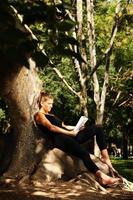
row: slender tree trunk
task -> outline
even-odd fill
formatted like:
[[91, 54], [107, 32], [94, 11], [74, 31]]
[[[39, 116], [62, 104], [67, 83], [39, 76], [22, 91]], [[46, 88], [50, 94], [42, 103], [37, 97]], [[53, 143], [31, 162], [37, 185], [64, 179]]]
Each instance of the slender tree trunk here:
[[[80, 101], [81, 112], [87, 117], [88, 117], [87, 102], [87, 77], [88, 67], [86, 63], [80, 63], [76, 58], [74, 61], [75, 67], [79, 77], [80, 91], [79, 101]], [[83, 36], [83, 1], [81, 0], [77, 0], [76, 3], [76, 19], [78, 23], [78, 25], [77, 32], [75, 32], [74, 37], [79, 40], [79, 43], [80, 45], [78, 50], [76, 46], [74, 47], [76, 52], [79, 51], [82, 57], [85, 61], [87, 60], [86, 55], [85, 49], [82, 44]]]
[[[57, 68], [51, 63], [51, 65], [54, 70], [61, 79], [69, 89], [72, 93], [73, 93], [79, 98], [79, 102], [81, 111], [81, 113], [87, 117], [88, 116], [88, 112], [87, 105], [88, 105], [87, 98], [87, 90], [88, 72], [88, 66], [84, 61], [84, 63], [79, 61], [78, 59], [73, 59], [74, 67], [75, 65], [75, 70], [77, 74], [79, 79], [80, 91], [78, 92], [73, 89], [67, 82]], [[74, 21], [75, 19], [78, 23], [78, 24], [74, 32], [73, 33], [73, 37], [79, 41], [79, 47], [78, 47], [75, 45], [73, 46], [69, 44], [70, 48], [77, 53], [81, 52], [80, 53], [80, 54], [84, 60], [85, 61], [87, 61], [87, 58], [85, 49], [82, 44], [82, 41], [84, 38], [82, 27], [83, 25], [83, 10], [82, 6], [83, 2], [82, 0], [76, 0], [76, 11]], [[71, 14], [69, 12], [70, 18], [73, 18]]]
[[[87, 20], [88, 32], [89, 44], [90, 60], [90, 64], [92, 71], [96, 66], [96, 55], [95, 38], [95, 34], [94, 19], [93, 0], [89, 0], [85, 1], [87, 2]], [[92, 77], [93, 81], [94, 95], [94, 100], [98, 109], [99, 106], [100, 95], [99, 92], [99, 85], [97, 76], [96, 72], [94, 72]]]
[[[93, 0], [88, 0], [86, 1], [87, 5], [87, 22], [88, 30], [89, 46], [90, 58], [90, 62], [91, 70], [93, 71], [95, 69], [96, 65], [96, 55], [95, 38], [95, 34], [94, 19]], [[97, 76], [96, 71], [95, 71], [92, 76], [93, 85], [94, 93], [94, 100], [96, 104], [96, 124], [99, 124], [99, 118], [100, 116], [98, 114], [100, 110], [100, 95], [99, 84]], [[98, 156], [99, 156], [99, 150], [98, 146], [96, 142], [96, 138], [95, 137], [94, 148], [94, 154]], [[100, 123], [101, 125], [101, 122]]]
[[128, 135], [126, 131], [124, 129], [123, 134], [123, 159], [128, 159]]
[[[87, 0], [87, 18], [88, 30], [88, 34], [90, 49], [90, 62], [92, 70], [93, 71], [94, 71], [93, 75], [92, 79], [93, 77], [94, 96], [94, 100], [96, 104], [96, 124], [102, 125], [103, 124], [103, 120], [105, 104], [107, 90], [109, 79], [109, 74], [110, 58], [112, 51], [114, 40], [115, 37], [117, 32], [117, 26], [119, 21], [117, 17], [118, 17], [118, 13], [120, 12], [121, 8], [121, 3], [122, 2], [118, 1], [116, 8], [114, 26], [113, 24], [112, 31], [110, 41], [110, 42], [107, 49], [106, 48], [105, 57], [105, 64], [104, 77], [104, 81], [101, 94], [100, 96], [100, 91], [99, 84], [96, 72], [97, 71], [93, 69], [96, 69], [96, 53], [95, 40], [95, 36], [94, 17], [94, 12], [93, 8], [94, 4], [93, 5], [93, 0]], [[97, 145], [95, 145], [95, 153], [97, 156], [98, 148], [97, 150]]]

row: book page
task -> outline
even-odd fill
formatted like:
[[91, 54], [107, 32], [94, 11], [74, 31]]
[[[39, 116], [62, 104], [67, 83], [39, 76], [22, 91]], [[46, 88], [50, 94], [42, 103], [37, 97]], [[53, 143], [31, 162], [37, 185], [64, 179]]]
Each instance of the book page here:
[[74, 129], [74, 131], [79, 131], [81, 127], [83, 127], [87, 121], [89, 119], [87, 117], [83, 116], [81, 116], [79, 120]]

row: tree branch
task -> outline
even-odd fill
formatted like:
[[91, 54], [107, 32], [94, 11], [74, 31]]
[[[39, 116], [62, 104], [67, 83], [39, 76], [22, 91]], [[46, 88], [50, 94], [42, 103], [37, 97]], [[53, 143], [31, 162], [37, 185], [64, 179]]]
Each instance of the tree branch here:
[[118, 24], [119, 19], [118, 14], [119, 13], [121, 9], [120, 10], [121, 6], [120, 8], [121, 4], [120, 1], [119, 1], [116, 7], [115, 16], [115, 22], [112, 28], [112, 30], [110, 42], [108, 47], [105, 52], [105, 68], [104, 77], [104, 81], [101, 94], [101, 107], [100, 107], [102, 114], [104, 111], [105, 102], [106, 96], [107, 88], [109, 80], [109, 71], [110, 59], [111, 53], [113, 46], [115, 37], [117, 32]]
[[79, 93], [74, 90], [73, 89], [67, 82], [64, 77], [56, 67], [53, 67], [53, 69], [58, 76], [63, 82], [71, 92], [73, 92], [76, 96], [80, 97], [80, 93]]
[[120, 9], [121, 8], [118, 8], [121, 1], [119, 0], [116, 10], [114, 18], [115, 20], [114, 24], [112, 28], [112, 30], [110, 42], [107, 49], [106, 50], [104, 54], [101, 59], [97, 63], [92, 71], [89, 76], [91, 77], [98, 68], [102, 62], [102, 61], [106, 59], [107, 55], [107, 53], [110, 53], [112, 49], [114, 40], [115, 38], [115, 34], [116, 28], [121, 21], [122, 17], [123, 16], [119, 17], [119, 13], [126, 9], [126, 8], [130, 2], [130, 0], [127, 1], [125, 6], [124, 7]]
[[[48, 56], [44, 50], [45, 49], [42, 49], [39, 45], [38, 47], [44, 55], [45, 56], [48, 58], [49, 62], [49, 64], [58, 76], [63, 82], [71, 92], [73, 92], [76, 96], [80, 97], [80, 93], [77, 92], [70, 86], [61, 73], [55, 66], [51, 60], [50, 60]], [[22, 25], [23, 20], [21, 16], [13, 6], [10, 6], [11, 9], [21, 23]], [[37, 37], [36, 37], [30, 28], [25, 24], [23, 25], [25, 29], [25, 30], [29, 32], [31, 34], [31, 38], [32, 38], [38, 41]], [[16, 25], [20, 27], [17, 28], [22, 29], [20, 26], [20, 23], [19, 23]]]

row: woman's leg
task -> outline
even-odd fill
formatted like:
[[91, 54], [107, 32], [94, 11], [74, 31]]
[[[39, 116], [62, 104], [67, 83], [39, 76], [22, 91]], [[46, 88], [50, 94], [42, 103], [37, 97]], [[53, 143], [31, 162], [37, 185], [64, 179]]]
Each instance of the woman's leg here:
[[89, 153], [81, 147], [79, 143], [74, 139], [72, 137], [61, 134], [56, 134], [54, 137], [54, 147], [58, 148], [58, 149], [62, 150], [67, 153], [77, 157], [81, 159], [88, 170], [97, 176], [102, 181], [98, 181], [103, 185], [110, 184], [114, 183], [119, 180], [118, 178], [114, 178], [110, 177], [99, 170], [99, 169], [91, 159]]
[[92, 125], [93, 126], [89, 126], [87, 127], [83, 130], [78, 133], [76, 137], [76, 140], [81, 144], [85, 142], [95, 135], [96, 135], [96, 140], [100, 150], [101, 151], [102, 161], [108, 165], [109, 167], [113, 169], [113, 167], [111, 163], [107, 149], [107, 145], [105, 140], [104, 133], [102, 126]]
[[100, 126], [95, 125], [91, 125], [80, 131], [79, 132], [75, 138], [80, 144], [81, 144], [87, 141], [91, 138], [96, 135], [96, 140], [101, 151], [102, 150], [107, 148], [107, 147], [104, 135], [103, 128]]
[[103, 162], [107, 164], [110, 169], [113, 169], [113, 167], [110, 159], [109, 156], [107, 148], [107, 146], [104, 135], [104, 132], [101, 126], [96, 126], [95, 130], [96, 134], [96, 140], [101, 152], [101, 158]]
[[81, 159], [88, 170], [95, 174], [98, 169], [99, 171], [99, 169], [91, 159], [89, 153], [81, 147], [79, 143], [73, 138], [69, 136], [57, 133], [58, 134], [55, 134], [54, 138], [53, 142], [54, 140], [54, 147], [55, 147], [67, 153], [77, 157]]

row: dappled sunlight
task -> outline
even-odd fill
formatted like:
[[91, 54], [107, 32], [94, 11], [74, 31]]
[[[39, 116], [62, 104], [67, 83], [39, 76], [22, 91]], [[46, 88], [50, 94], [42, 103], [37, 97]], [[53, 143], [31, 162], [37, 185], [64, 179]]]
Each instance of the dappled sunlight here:
[[67, 198], [71, 199], [73, 197], [81, 197], [87, 195], [87, 193], [90, 194], [88, 193], [92, 190], [91, 189], [87, 189], [87, 186], [83, 185], [79, 185], [75, 184], [77, 185], [68, 182], [68, 183], [64, 184], [66, 183], [61, 184], [63, 183], [52, 185], [54, 186], [45, 185], [45, 187], [38, 189], [40, 188], [36, 189], [38, 188], [34, 189], [37, 190], [33, 192], [32, 195], [40, 196], [44, 196], [52, 198], [58, 198], [56, 197], [63, 199]]
[[103, 200], [108, 198], [109, 199], [132, 199], [131, 197], [133, 193], [126, 190], [126, 187], [125, 189], [120, 187], [120, 185], [116, 186], [113, 188], [104, 188], [95, 180], [94, 175], [84, 172], [83, 173], [68, 181], [59, 180], [53, 181], [40, 180], [33, 180], [32, 182], [33, 186], [31, 190], [30, 191], [30, 195], [38, 197], [38, 198], [42, 196], [42, 197], [65, 199], [95, 199], [98, 195], [99, 200]]
[[72, 199], [72, 200], [76, 199], [82, 200], [80, 199], [89, 200], [96, 200], [94, 199], [103, 200], [119, 200], [128, 200], [132, 199], [133, 193], [128, 191], [120, 190], [116, 191], [116, 189], [111, 188], [107, 190], [103, 191], [93, 185], [89, 184], [88, 184], [87, 180], [86, 183], [83, 178], [87, 178], [88, 177], [84, 175], [81, 180], [81, 174], [79, 177], [79, 180], [77, 176], [75, 179], [71, 179], [70, 181], [58, 181], [52, 182], [44, 181], [37, 181], [29, 182], [21, 184], [14, 182], [6, 181], [9, 182], [0, 187], [0, 200], [15, 200], [13, 199], [21, 200], [25, 199], [30, 200], [35, 200], [56, 199]]

